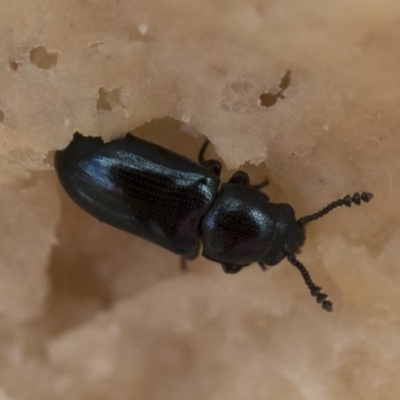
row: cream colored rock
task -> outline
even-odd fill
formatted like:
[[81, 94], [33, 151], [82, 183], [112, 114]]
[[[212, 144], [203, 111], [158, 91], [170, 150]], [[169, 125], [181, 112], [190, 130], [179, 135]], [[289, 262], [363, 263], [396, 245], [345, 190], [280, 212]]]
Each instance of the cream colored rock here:
[[[387, 0], [322, 2], [276, 1], [102, 1], [3, 0], [0, 4], [0, 310], [0, 385], [11, 399], [148, 399], [334, 399], [397, 400], [400, 389], [400, 326], [398, 321], [400, 298], [399, 202], [400, 186], [400, 27], [400, 3]], [[77, 208], [60, 190], [48, 154], [67, 145], [76, 129], [87, 135], [101, 135], [106, 141], [129, 131], [194, 158], [202, 141], [197, 132], [206, 135], [228, 167], [234, 169], [244, 163], [256, 182], [268, 176], [272, 183], [267, 190], [272, 200], [292, 203], [298, 216], [306, 215], [347, 194], [367, 190], [376, 194], [371, 204], [341, 210], [307, 227], [308, 239], [299, 257], [334, 303], [334, 314], [324, 313], [310, 297], [297, 271], [285, 262], [263, 275], [255, 266], [235, 276], [225, 276], [218, 266], [201, 259], [191, 263], [188, 274], [180, 274], [178, 258], [155, 246], [101, 224]], [[260, 98], [263, 93], [269, 100], [278, 93], [286, 72], [291, 70], [289, 86], [267, 108]], [[224, 171], [224, 179], [233, 173]]]

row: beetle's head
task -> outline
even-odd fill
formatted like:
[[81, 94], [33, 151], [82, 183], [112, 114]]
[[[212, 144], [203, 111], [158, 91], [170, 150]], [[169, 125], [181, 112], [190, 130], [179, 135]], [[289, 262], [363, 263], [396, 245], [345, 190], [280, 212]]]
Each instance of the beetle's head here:
[[268, 245], [263, 254], [262, 262], [270, 266], [276, 265], [282, 261], [289, 254], [297, 253], [305, 241], [305, 230], [303, 225], [297, 223], [293, 208], [287, 204], [270, 204], [270, 209], [273, 213], [274, 217], [274, 225], [273, 234], [268, 239]]

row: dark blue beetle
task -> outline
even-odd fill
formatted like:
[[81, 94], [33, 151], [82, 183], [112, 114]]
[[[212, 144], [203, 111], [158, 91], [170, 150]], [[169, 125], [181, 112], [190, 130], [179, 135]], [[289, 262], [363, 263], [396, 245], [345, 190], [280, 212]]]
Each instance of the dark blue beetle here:
[[201, 239], [203, 246], [202, 256], [221, 264], [226, 273], [237, 273], [244, 267], [257, 262], [263, 270], [278, 263], [285, 258], [298, 268], [312, 294], [325, 310], [332, 311], [332, 304], [311, 279], [305, 267], [295, 258], [295, 254], [305, 242], [304, 225], [327, 214], [336, 207], [371, 201], [372, 194], [366, 192], [345, 197], [332, 203], [317, 213], [297, 220], [291, 205], [270, 203], [267, 195], [259, 190], [268, 182], [251, 186], [247, 173], [238, 170], [229, 181], [220, 185], [221, 163], [216, 160], [204, 160], [204, 154], [209, 143], [205, 142], [200, 151], [198, 164], [178, 154], [159, 146], [128, 134], [123, 138], [106, 143], [99, 137], [87, 137], [75, 132], [73, 140], [64, 150], [56, 152], [55, 165], [59, 178], [65, 190], [76, 203], [96, 218], [113, 226], [148, 240], [182, 256], [182, 266], [185, 267], [185, 260], [198, 257]]

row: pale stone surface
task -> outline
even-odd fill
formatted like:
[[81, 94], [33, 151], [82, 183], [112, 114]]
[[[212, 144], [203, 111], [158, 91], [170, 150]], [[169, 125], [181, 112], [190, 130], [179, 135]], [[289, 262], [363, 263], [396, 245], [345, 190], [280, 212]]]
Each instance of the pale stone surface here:
[[12, 398], [6, 395], [6, 394], [0, 387], [0, 400], [12, 400]]
[[2, 193], [0, 197], [0, 207], [1, 211], [0, 226], [1, 235], [0, 246], [0, 312], [3, 317], [19, 322], [25, 321], [42, 314], [44, 302], [49, 289], [49, 285], [47, 273], [47, 264], [52, 250], [52, 246], [56, 244], [55, 229], [60, 215], [59, 204], [56, 198], [55, 179], [47, 173], [36, 173], [27, 181], [16, 181], [14, 185], [2, 185]]
[[[398, 197], [400, 193], [400, 26], [400, 3], [389, 0], [307, 1], [178, 1], [100, 0], [57, 2], [49, 0], [6, 0], [0, 3], [0, 185], [0, 313], [0, 397], [15, 399], [181, 399], [334, 399], [397, 400], [400, 389], [400, 268]], [[291, 202], [300, 216], [316, 211], [332, 200], [366, 189], [376, 194], [371, 204], [341, 210], [307, 227], [308, 239], [299, 257], [335, 304], [334, 314], [324, 313], [311, 299], [297, 272], [285, 262], [263, 275], [255, 266], [235, 276], [225, 276], [218, 266], [201, 259], [191, 263], [188, 275], [179, 274], [179, 258], [150, 244], [103, 225], [77, 208], [62, 192], [46, 158], [49, 152], [66, 146], [75, 130], [109, 139], [139, 127], [136, 134], [194, 158], [202, 141], [197, 132], [207, 135], [226, 164], [233, 169], [248, 160], [260, 166], [245, 165], [255, 181], [270, 177], [269, 196], [275, 201]], [[289, 70], [291, 79], [281, 96], [277, 95]], [[269, 107], [262, 106], [261, 93], [272, 103]]]

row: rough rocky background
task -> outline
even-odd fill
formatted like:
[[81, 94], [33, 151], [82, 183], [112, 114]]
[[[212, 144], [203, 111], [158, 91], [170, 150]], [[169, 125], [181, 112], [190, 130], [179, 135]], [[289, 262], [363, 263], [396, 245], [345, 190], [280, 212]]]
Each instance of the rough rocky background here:
[[[398, 206], [400, 190], [400, 3], [389, 0], [304, 1], [286, 0], [209, 1], [103, 0], [1, 0], [0, 5], [0, 400], [42, 399], [122, 400], [181, 399], [268, 399], [291, 400], [335, 399], [394, 400], [400, 391], [400, 239]], [[215, 146], [210, 155], [218, 154], [227, 167], [225, 179], [241, 164], [257, 182], [268, 176], [271, 182], [267, 192], [274, 201], [291, 202], [299, 216], [313, 212], [345, 194], [368, 190], [376, 194], [371, 204], [340, 210], [308, 227], [308, 239], [299, 257], [331, 298], [336, 309], [331, 315], [322, 311], [311, 298], [297, 271], [286, 262], [262, 275], [256, 265], [234, 276], [226, 276], [218, 266], [203, 259], [191, 262], [188, 274], [180, 274], [177, 256], [100, 223], [77, 208], [62, 192], [52, 167], [52, 153], [68, 144], [75, 130], [109, 140], [129, 131], [194, 158], [206, 135]]]

